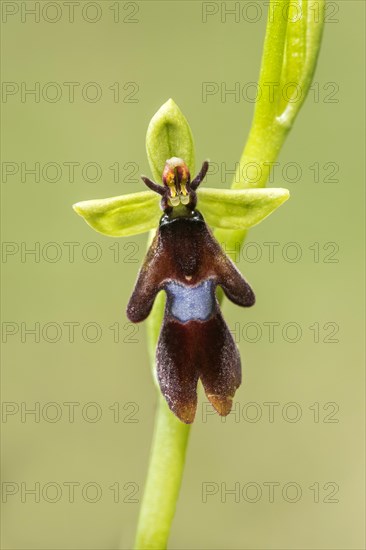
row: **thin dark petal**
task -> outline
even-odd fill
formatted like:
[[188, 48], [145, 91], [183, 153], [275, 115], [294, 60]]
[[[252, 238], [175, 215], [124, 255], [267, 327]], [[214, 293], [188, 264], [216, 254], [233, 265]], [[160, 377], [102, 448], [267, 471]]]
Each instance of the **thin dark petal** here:
[[131, 322], [139, 322], [145, 320], [151, 310], [157, 294], [161, 288], [161, 283], [167, 275], [168, 265], [162, 252], [159, 240], [159, 234], [157, 234], [154, 239], [150, 247], [142, 267], [138, 275], [134, 290], [127, 307], [127, 316]]
[[222, 287], [228, 299], [240, 306], [247, 307], [254, 305], [255, 301], [255, 296], [253, 291], [250, 286], [228, 256], [224, 253], [219, 244], [209, 230], [210, 235], [207, 241], [210, 241], [210, 250], [211, 260], [213, 264], [213, 268], [216, 278], [216, 283]]
[[141, 178], [145, 184], [148, 188], [162, 196], [165, 194], [165, 190], [163, 186], [157, 184], [145, 176], [141, 176]]
[[204, 387], [206, 395], [213, 406], [221, 416], [226, 416], [230, 411], [232, 407], [232, 401], [236, 391], [241, 383], [241, 365], [239, 352], [226, 324], [218, 310], [216, 315], [209, 321], [202, 324], [201, 340], [200, 371], [200, 377]]
[[197, 176], [194, 178], [190, 185], [190, 186], [192, 190], [196, 190], [205, 177], [209, 167], [209, 165], [208, 161], [204, 161], [201, 169]]
[[157, 361], [157, 375], [161, 390], [172, 412], [183, 422], [189, 424], [193, 422], [195, 415], [197, 404], [197, 384], [198, 380], [197, 355], [194, 344], [191, 340], [193, 324], [191, 323], [182, 324], [171, 320], [165, 320], [163, 324], [158, 344], [156, 357]]
[[255, 301], [255, 296], [253, 291], [250, 286], [230, 259], [222, 253], [222, 255], [216, 257], [216, 264], [217, 282], [222, 288], [228, 299], [229, 299], [234, 303], [240, 306], [247, 307], [254, 305]]

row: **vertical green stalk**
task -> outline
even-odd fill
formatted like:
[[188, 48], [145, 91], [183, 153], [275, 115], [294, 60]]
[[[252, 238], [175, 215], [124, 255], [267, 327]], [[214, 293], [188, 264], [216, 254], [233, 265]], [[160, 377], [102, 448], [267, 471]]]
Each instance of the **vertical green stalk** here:
[[[276, 159], [287, 135], [304, 101], [311, 83], [321, 42], [324, 16], [324, 0], [271, 0], [259, 81], [260, 97], [257, 102], [250, 134], [242, 155], [232, 188], [265, 187], [272, 165]], [[137, 529], [136, 548], [162, 550], [166, 548], [183, 474], [189, 427], [178, 420], [169, 410], [164, 400], [160, 396], [149, 470]], [[193, 174], [194, 157], [191, 146], [192, 142], [189, 127], [180, 111], [176, 111], [174, 102], [163, 105], [164, 111], [158, 122], [150, 125], [147, 138], [147, 150], [153, 174], [159, 180], [165, 160], [173, 155], [187, 160]], [[163, 312], [163, 300], [158, 301], [151, 316], [148, 327], [150, 355], [156, 347]], [[245, 237], [245, 231], [216, 230], [215, 236], [228, 252], [237, 245], [241, 246]], [[288, 13], [289, 7], [297, 9], [294, 15]], [[182, 150], [180, 143], [184, 143], [186, 151]], [[257, 176], [253, 177], [251, 170], [255, 170]], [[164, 154], [158, 152], [163, 146]], [[317, 21], [315, 13], [320, 15]], [[296, 96], [300, 90], [301, 97]], [[182, 130], [185, 137], [182, 141]]]
[[146, 550], [165, 549], [174, 515], [184, 469], [186, 451], [190, 427], [179, 421], [170, 411], [163, 397], [160, 396], [151, 456], [144, 496], [140, 514], [135, 545], [136, 549]]
[[[249, 135], [237, 168], [232, 185], [232, 189], [259, 188], [265, 186], [272, 168], [287, 136], [307, 96], [315, 69], [320, 47], [324, 24], [325, 0], [271, 0], [268, 15], [268, 19], [258, 86], [259, 94]], [[233, 258], [237, 249], [244, 243], [246, 231], [228, 231], [219, 229], [215, 231], [215, 236], [229, 255]]]
[[[232, 188], [265, 187], [271, 169], [306, 97], [311, 83], [319, 51], [323, 28], [324, 0], [295, 1], [283, 0], [271, 0], [258, 87], [259, 95], [254, 114], [251, 130], [240, 160]], [[315, 3], [319, 9], [319, 22], [316, 19]], [[296, 4], [298, 9], [294, 11]]]

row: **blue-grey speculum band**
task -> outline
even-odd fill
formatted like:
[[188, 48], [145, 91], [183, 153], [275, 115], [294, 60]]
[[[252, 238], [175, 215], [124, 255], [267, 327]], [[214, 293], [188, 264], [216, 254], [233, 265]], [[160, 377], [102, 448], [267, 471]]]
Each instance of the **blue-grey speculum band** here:
[[165, 289], [168, 296], [168, 309], [171, 315], [179, 321], [183, 323], [194, 320], [207, 321], [213, 314], [215, 307], [214, 285], [212, 280], [207, 280], [196, 286], [183, 285], [172, 282], [167, 283]]

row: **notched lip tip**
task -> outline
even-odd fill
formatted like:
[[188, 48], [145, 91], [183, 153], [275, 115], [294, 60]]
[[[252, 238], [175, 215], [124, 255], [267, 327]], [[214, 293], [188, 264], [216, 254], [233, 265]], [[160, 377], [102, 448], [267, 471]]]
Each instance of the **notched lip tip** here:
[[216, 394], [206, 394], [211, 404], [218, 414], [223, 417], [227, 416], [231, 411], [233, 403], [233, 396], [220, 396]]
[[189, 425], [190, 425], [194, 422], [196, 414], [196, 407], [194, 407], [194, 408], [190, 406], [186, 407], [185, 406], [181, 407], [175, 407], [170, 404], [168, 400], [167, 402], [170, 410], [178, 420], [184, 424]]

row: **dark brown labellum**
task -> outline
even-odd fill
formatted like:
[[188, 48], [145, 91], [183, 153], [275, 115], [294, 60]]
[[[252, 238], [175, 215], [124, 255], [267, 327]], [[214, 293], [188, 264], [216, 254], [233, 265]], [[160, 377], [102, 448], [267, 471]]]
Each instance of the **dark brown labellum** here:
[[[232, 262], [225, 254], [207, 226], [200, 212], [185, 204], [172, 208], [163, 194], [165, 209], [157, 233], [149, 249], [127, 308], [127, 316], [131, 322], [141, 322], [150, 314], [157, 292], [164, 290], [167, 295], [166, 307], [156, 352], [157, 374], [161, 390], [171, 410], [183, 422], [190, 423], [194, 420], [197, 404], [197, 384], [200, 379], [210, 402], [220, 415], [226, 416], [230, 412], [234, 395], [241, 382], [241, 365], [239, 351], [222, 316], [216, 296], [216, 286], [221, 286], [227, 297], [238, 305], [247, 307], [254, 304], [255, 298], [253, 291]], [[202, 180], [208, 168], [204, 165], [201, 175]], [[190, 188], [188, 183], [188, 193], [196, 190]]]

